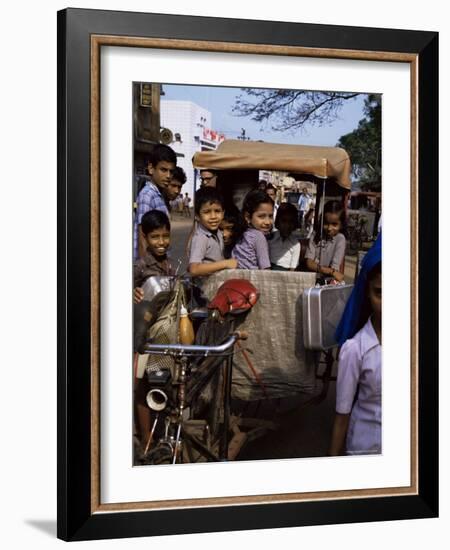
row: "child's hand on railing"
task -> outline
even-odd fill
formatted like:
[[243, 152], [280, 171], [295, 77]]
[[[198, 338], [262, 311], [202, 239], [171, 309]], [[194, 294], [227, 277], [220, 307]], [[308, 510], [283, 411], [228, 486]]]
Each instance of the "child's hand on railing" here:
[[226, 268], [229, 269], [236, 269], [238, 265], [238, 263], [236, 259], [235, 258], [231, 258], [224, 261], [226, 261]]

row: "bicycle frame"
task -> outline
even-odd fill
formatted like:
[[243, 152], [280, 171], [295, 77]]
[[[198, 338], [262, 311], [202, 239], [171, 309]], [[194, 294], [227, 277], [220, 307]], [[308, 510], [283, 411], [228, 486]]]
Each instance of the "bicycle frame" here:
[[[172, 451], [172, 464], [176, 463], [181, 443], [181, 435], [184, 421], [183, 412], [186, 406], [195, 395], [201, 391], [211, 379], [216, 369], [222, 361], [215, 365], [210, 365], [206, 371], [202, 371], [198, 377], [188, 378], [189, 358], [197, 357], [225, 359], [224, 380], [224, 410], [223, 433], [219, 440], [219, 451], [217, 456], [198, 439], [187, 431], [183, 429], [183, 437], [202, 455], [208, 460], [213, 461], [228, 460], [228, 440], [232, 375], [232, 359], [234, 351], [234, 345], [238, 339], [245, 337], [240, 332], [235, 332], [222, 344], [215, 346], [170, 344], [146, 344], [144, 353], [159, 355], [169, 355], [174, 358], [177, 366], [176, 380], [171, 384], [177, 386], [175, 408], [166, 418], [166, 424], [165, 437], [157, 443]], [[171, 424], [175, 427], [176, 437], [174, 442], [169, 438], [168, 433]], [[148, 451], [158, 419], [159, 413], [153, 426], [146, 449]]]

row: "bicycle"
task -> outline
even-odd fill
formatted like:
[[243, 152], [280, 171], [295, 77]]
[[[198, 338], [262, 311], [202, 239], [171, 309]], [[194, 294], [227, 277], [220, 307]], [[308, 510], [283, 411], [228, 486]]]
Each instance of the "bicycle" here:
[[[228, 459], [229, 429], [232, 374], [232, 362], [235, 342], [246, 337], [245, 333], [233, 332], [224, 343], [215, 346], [171, 344], [146, 344], [145, 353], [170, 356], [174, 359], [175, 366], [172, 373], [168, 370], [154, 371], [147, 376], [152, 389], [147, 393], [147, 404], [156, 415], [154, 419], [142, 460], [142, 464], [169, 464], [205, 461], [224, 461]], [[202, 391], [210, 383], [213, 387], [214, 393], [211, 407], [207, 418], [194, 418], [202, 414], [197, 402]], [[164, 418], [164, 433], [152, 447], [160, 417]], [[220, 408], [223, 408], [222, 422], [220, 422]]]

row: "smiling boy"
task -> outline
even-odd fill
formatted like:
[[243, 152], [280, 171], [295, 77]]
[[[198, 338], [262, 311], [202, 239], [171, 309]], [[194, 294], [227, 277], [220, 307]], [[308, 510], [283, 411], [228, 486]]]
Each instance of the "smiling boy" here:
[[171, 271], [170, 265], [167, 256], [167, 252], [170, 245], [170, 221], [166, 214], [158, 210], [151, 210], [142, 217], [141, 224], [141, 229], [144, 236], [146, 247], [146, 254], [135, 262], [133, 274], [134, 282], [134, 286], [140, 288], [149, 277], [154, 276], [169, 275]]
[[[148, 337], [148, 331], [151, 321], [159, 315], [162, 304], [154, 300], [150, 302], [145, 300], [143, 286], [147, 279], [151, 277], [171, 274], [171, 269], [167, 254], [170, 244], [170, 221], [166, 214], [158, 210], [151, 210], [144, 214], [141, 221], [141, 229], [144, 236], [146, 247], [146, 255], [135, 262], [133, 270], [134, 293], [134, 352], [143, 353], [141, 348]], [[146, 400], [148, 386], [145, 375], [145, 369], [147, 365], [148, 355], [144, 354], [140, 356], [136, 356], [134, 388], [134, 405], [135, 423], [141, 451], [144, 447], [151, 427], [151, 415]], [[162, 291], [158, 296], [163, 296]]]
[[194, 202], [197, 227], [192, 239], [190, 250], [189, 265], [189, 272], [194, 276], [203, 276], [211, 274], [224, 269], [232, 269], [237, 267], [237, 262], [234, 258], [224, 259], [224, 244], [222, 231], [219, 228], [224, 216], [224, 204], [223, 199], [215, 188], [208, 187], [204, 187], [196, 192]]
[[136, 200], [137, 205], [134, 226], [134, 258], [135, 260], [145, 255], [147, 246], [141, 228], [141, 221], [144, 214], [151, 210], [159, 210], [169, 215], [168, 207], [166, 203], [167, 197], [167, 188], [172, 179], [173, 173], [176, 166], [176, 153], [169, 147], [162, 144], [158, 144], [152, 150], [147, 168], [151, 179], [143, 188], [140, 192]]

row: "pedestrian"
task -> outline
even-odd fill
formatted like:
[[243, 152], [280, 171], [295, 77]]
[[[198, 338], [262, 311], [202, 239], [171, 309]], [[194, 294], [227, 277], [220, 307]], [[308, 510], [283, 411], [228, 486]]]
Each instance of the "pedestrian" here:
[[299, 227], [302, 228], [303, 226], [303, 219], [305, 214], [309, 209], [311, 202], [311, 197], [308, 193], [307, 187], [304, 187], [298, 199], [298, 209], [299, 223]]
[[186, 191], [183, 201], [184, 213], [186, 217], [191, 217], [190, 205], [191, 199]]
[[177, 199], [177, 211], [180, 216], [183, 216], [184, 208], [183, 199], [183, 195], [180, 193]]

